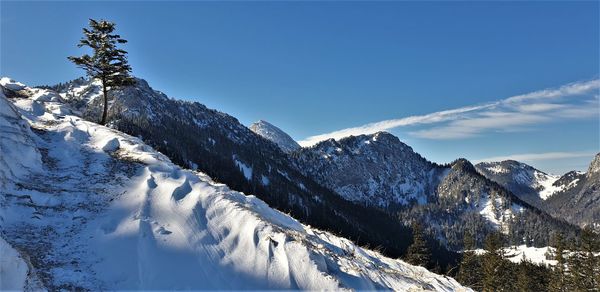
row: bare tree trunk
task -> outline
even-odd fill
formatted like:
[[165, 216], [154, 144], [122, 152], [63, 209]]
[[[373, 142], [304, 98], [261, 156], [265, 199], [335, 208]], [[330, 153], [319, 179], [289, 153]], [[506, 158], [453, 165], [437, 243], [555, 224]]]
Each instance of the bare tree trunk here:
[[108, 96], [107, 91], [106, 82], [105, 78], [102, 78], [102, 82], [103, 92], [104, 102], [103, 113], [102, 118], [100, 123], [101, 125], [105, 125], [106, 124], [108, 108]]

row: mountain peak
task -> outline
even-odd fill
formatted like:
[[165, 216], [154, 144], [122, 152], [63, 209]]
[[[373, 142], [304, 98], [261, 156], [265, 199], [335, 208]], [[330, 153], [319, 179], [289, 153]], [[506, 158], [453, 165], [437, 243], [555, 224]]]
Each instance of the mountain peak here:
[[[364, 134], [353, 136], [347, 136], [336, 141], [342, 144], [347, 144], [352, 143], [357, 141], [362, 143], [358, 144], [363, 144], [374, 145], [370, 142], [380, 142], [376, 144], [391, 145], [401, 145], [410, 148], [409, 146], [402, 142], [399, 138], [388, 132], [380, 131], [375, 133], [369, 134]], [[329, 139], [328, 141], [333, 139]]]
[[475, 168], [472, 163], [468, 160], [464, 158], [459, 158], [452, 162], [452, 168], [455, 169], [460, 169], [465, 171], [476, 172]]
[[500, 162], [484, 162], [476, 164], [476, 169], [482, 174], [489, 179], [496, 182], [509, 190], [523, 200], [535, 206], [541, 206], [542, 202], [559, 191], [567, 187], [563, 185], [555, 185], [560, 177], [548, 174], [535, 168], [525, 163], [513, 160], [505, 160]]
[[587, 176], [589, 177], [595, 174], [600, 173], [600, 153], [599, 153], [597, 154], [596, 154], [590, 165], [588, 169]]
[[287, 153], [290, 153], [302, 147], [286, 133], [281, 129], [266, 121], [261, 119], [253, 124], [249, 127], [253, 132], [274, 143], [282, 150]]
[[319, 182], [335, 191], [345, 199], [363, 204], [385, 208], [393, 206], [408, 205], [414, 202], [426, 204], [434, 190], [434, 181], [438, 170], [436, 166], [418, 154], [409, 146], [403, 143], [395, 136], [387, 132], [376, 133], [345, 137], [339, 140], [331, 139], [322, 141], [313, 146], [305, 148], [298, 152], [298, 162], [301, 168], [308, 176], [316, 177]]

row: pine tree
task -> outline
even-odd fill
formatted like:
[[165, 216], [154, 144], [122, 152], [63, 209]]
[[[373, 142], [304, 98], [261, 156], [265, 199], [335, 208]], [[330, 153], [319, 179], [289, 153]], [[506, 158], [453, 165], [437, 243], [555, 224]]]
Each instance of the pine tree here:
[[123, 44], [127, 42], [117, 34], [113, 34], [116, 26], [114, 23], [104, 20], [97, 21], [93, 19], [89, 19], [89, 28], [83, 28], [84, 37], [79, 42], [78, 47], [90, 47], [93, 51], [93, 55], [84, 54], [80, 57], [69, 56], [68, 59], [84, 70], [89, 77], [99, 79], [102, 83], [104, 105], [103, 112], [100, 124], [106, 125], [108, 109], [108, 91], [121, 86], [133, 85], [135, 81], [130, 75], [131, 68], [127, 60], [127, 51], [117, 48], [117, 44]]
[[582, 261], [583, 257], [580, 251], [580, 243], [576, 241], [572, 240], [569, 244], [570, 253], [567, 259], [568, 275], [567, 273], [568, 288], [572, 291], [576, 290], [582, 281], [583, 274], [582, 273]]
[[460, 283], [467, 286], [479, 291], [484, 287], [482, 281], [483, 275], [481, 269], [481, 263], [474, 251], [476, 247], [475, 241], [473, 235], [470, 233], [465, 233], [463, 240], [464, 252], [463, 252], [457, 279]]
[[424, 232], [421, 226], [417, 223], [412, 225], [413, 239], [413, 243], [409, 246], [406, 257], [407, 262], [412, 263], [410, 264], [426, 267], [429, 265], [431, 257], [431, 253], [427, 245], [427, 243], [424, 237]]
[[531, 288], [535, 279], [532, 279], [531, 270], [532, 263], [523, 255], [523, 259], [521, 261], [518, 265], [516, 278], [516, 287], [518, 291], [522, 292], [533, 291]]
[[589, 291], [596, 291], [600, 290], [600, 283], [597, 282], [598, 277], [597, 273], [599, 273], [598, 268], [598, 258], [594, 254], [598, 249], [599, 242], [598, 241], [598, 236], [593, 232], [591, 228], [587, 227], [582, 230], [580, 249], [578, 252], [580, 256], [578, 263], [578, 271], [580, 274], [579, 280], [576, 286], [578, 290]]
[[502, 250], [502, 238], [500, 233], [490, 233], [485, 239], [485, 248], [486, 252], [483, 258], [482, 264], [483, 276], [483, 291], [500, 291], [503, 284], [502, 281], [502, 269], [504, 258], [504, 254]]
[[568, 277], [566, 265], [566, 260], [564, 254], [564, 239], [561, 233], [556, 233], [554, 240], [554, 245], [555, 249], [554, 254], [554, 258], [557, 262], [552, 271], [549, 285], [548, 290], [551, 292], [566, 292], [570, 290], [568, 286]]

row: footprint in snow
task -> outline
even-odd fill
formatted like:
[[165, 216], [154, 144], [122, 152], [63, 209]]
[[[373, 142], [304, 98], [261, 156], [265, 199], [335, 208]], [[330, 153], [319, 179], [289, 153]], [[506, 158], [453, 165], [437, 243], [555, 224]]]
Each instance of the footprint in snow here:
[[168, 230], [163, 227], [159, 227], [161, 228], [158, 228], [156, 232], [159, 234], [166, 235], [168, 235], [172, 233], [172, 232]]

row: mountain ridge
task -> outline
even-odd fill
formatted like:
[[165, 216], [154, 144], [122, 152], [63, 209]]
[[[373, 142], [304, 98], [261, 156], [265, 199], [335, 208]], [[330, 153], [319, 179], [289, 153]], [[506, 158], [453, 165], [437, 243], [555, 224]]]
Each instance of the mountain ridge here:
[[[474, 165], [465, 159], [458, 159], [447, 165], [439, 165], [427, 160], [393, 135], [385, 132], [375, 134], [352, 136], [336, 140], [330, 139], [302, 149], [292, 154], [305, 174], [335, 191], [344, 198], [380, 208], [400, 218], [407, 224], [418, 222], [425, 225], [425, 229], [440, 241], [452, 248], [460, 249], [464, 232], [475, 234], [486, 234], [499, 230], [514, 240], [542, 245], [548, 243], [550, 233], [560, 230], [569, 233], [569, 225], [547, 215], [544, 210], [523, 200], [492, 180], [480, 174]], [[535, 227], [519, 227], [527, 220], [541, 222]], [[479, 245], [483, 238], [478, 238]]]

